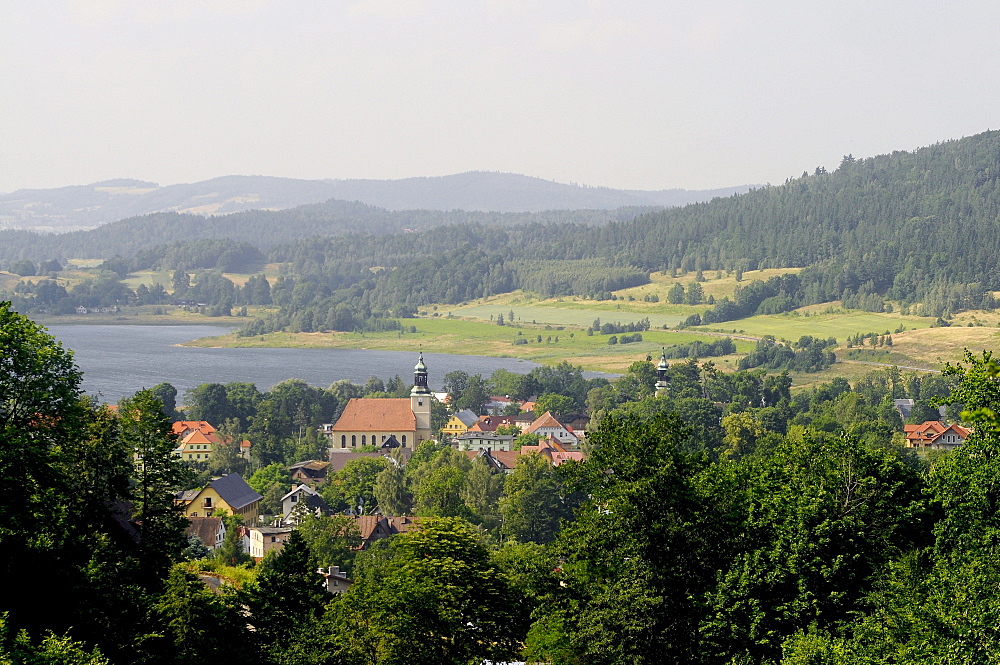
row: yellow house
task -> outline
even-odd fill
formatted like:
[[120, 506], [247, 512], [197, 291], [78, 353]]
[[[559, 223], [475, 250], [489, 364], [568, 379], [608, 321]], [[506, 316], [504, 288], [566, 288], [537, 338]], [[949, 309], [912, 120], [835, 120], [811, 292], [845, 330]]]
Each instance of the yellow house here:
[[210, 481], [202, 490], [189, 490], [178, 496], [177, 503], [183, 506], [185, 517], [200, 517], [211, 516], [219, 510], [229, 515], [236, 515], [242, 518], [246, 524], [251, 525], [258, 521], [260, 500], [264, 497], [255, 491], [237, 474], [230, 474]]
[[451, 416], [446, 424], [442, 429], [443, 433], [450, 437], [457, 437], [467, 432], [470, 427], [478, 421], [477, 415], [469, 409], [464, 409]]
[[214, 433], [207, 434], [200, 430], [193, 430], [183, 437], [174, 453], [174, 455], [179, 457], [186, 461], [193, 462], [207, 462], [211, 457], [216, 445], [219, 441], [218, 436]]

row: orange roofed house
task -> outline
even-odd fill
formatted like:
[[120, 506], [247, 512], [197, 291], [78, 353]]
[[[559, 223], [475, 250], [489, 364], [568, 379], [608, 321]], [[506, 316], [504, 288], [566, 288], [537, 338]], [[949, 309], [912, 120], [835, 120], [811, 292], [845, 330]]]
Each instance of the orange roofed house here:
[[956, 425], [946, 425], [938, 421], [926, 421], [922, 424], [904, 425], [907, 447], [937, 449], [952, 449], [962, 445], [971, 433], [969, 429]]
[[430, 413], [433, 396], [427, 385], [427, 369], [421, 353], [414, 369], [414, 384], [409, 398], [354, 398], [349, 401], [337, 422], [331, 428], [324, 428], [331, 438], [333, 452], [347, 451], [368, 445], [381, 446], [392, 436], [404, 448], [414, 450], [420, 442], [432, 438]]

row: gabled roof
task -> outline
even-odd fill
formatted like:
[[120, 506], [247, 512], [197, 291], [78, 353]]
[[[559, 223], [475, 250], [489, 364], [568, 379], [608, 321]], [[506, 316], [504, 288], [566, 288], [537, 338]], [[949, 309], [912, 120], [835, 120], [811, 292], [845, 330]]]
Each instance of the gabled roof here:
[[392, 534], [405, 533], [418, 527], [419, 526], [420, 518], [404, 516], [387, 516], [386, 520]]
[[953, 432], [960, 438], [964, 440], [971, 434], [971, 430], [957, 425], [946, 425], [938, 421], [926, 421], [920, 425], [912, 424], [904, 425], [904, 430], [907, 440], [914, 443], [932, 443], [949, 431]]
[[251, 488], [242, 478], [239, 474], [233, 473], [211, 481], [208, 485], [213, 488], [226, 503], [234, 509], [240, 509], [256, 501], [262, 500], [263, 496]]
[[480, 416], [477, 422], [470, 427], [470, 431], [495, 432], [500, 426], [515, 426], [515, 418], [512, 416]]
[[506, 472], [514, 468], [520, 456], [520, 451], [491, 451], [486, 449], [482, 449], [478, 451], [466, 451], [465, 454], [471, 461], [478, 457], [482, 457], [494, 470]]
[[360, 534], [362, 541], [368, 541], [373, 535], [385, 537], [392, 534], [383, 516], [379, 515], [359, 515], [354, 518], [355, 522]]
[[206, 421], [177, 421], [172, 424], [172, 433], [176, 435], [180, 435], [189, 430], [199, 430], [206, 434], [214, 433], [217, 430], [211, 424]]
[[221, 442], [218, 436], [212, 432], [207, 433], [202, 430], [191, 430], [182, 440], [182, 445], [201, 444], [216, 444]]
[[467, 427], [470, 427], [478, 421], [478, 417], [472, 410], [464, 409], [455, 413], [454, 416]]
[[551, 412], [547, 411], [543, 415], [539, 417], [526, 429], [526, 433], [533, 433], [539, 429], [544, 427], [553, 428], [558, 428], [567, 429], [559, 421], [555, 419]]
[[324, 461], [308, 460], [306, 461], [297, 463], [288, 467], [291, 474], [299, 471], [303, 475], [313, 478], [321, 479], [326, 477], [328, 468], [330, 465], [330, 461]]
[[[385, 458], [389, 462], [390, 455], [386, 452], [344, 452], [335, 449], [335, 452], [331, 453], [330, 458], [331, 462], [327, 472], [329, 476], [341, 470], [352, 460], [362, 458]], [[413, 453], [409, 448], [397, 448], [395, 454], [399, 455], [402, 463], [405, 464]]]
[[290, 497], [295, 494], [318, 495], [318, 492], [314, 489], [305, 484], [301, 485], [293, 486], [291, 490], [283, 496], [281, 498], [282, 503], [286, 499]]
[[185, 535], [189, 537], [195, 534], [205, 545], [214, 546], [217, 541], [217, 536], [224, 523], [221, 517], [188, 517], [190, 523], [185, 531]]
[[409, 398], [352, 398], [346, 406], [341, 416], [330, 430], [335, 432], [370, 431], [416, 431], [416, 419], [412, 411]]
[[584, 454], [581, 452], [552, 452], [552, 462], [553, 466], [559, 466], [567, 461], [584, 462]]

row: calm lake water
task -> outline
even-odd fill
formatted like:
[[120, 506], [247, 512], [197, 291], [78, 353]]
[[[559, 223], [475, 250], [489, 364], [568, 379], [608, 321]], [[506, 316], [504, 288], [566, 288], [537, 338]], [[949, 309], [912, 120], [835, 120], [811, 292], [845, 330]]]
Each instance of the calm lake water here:
[[[49, 332], [67, 348], [72, 349], [77, 366], [83, 371], [83, 389], [93, 395], [100, 395], [104, 402], [116, 402], [121, 397], [166, 381], [177, 388], [180, 400], [186, 390], [208, 382], [220, 383], [239, 382], [254, 383], [262, 392], [288, 378], [301, 379], [312, 385], [324, 388], [343, 378], [361, 384], [373, 375], [385, 380], [398, 375], [410, 384], [418, 352], [329, 349], [254, 349], [181, 347], [176, 344], [198, 338], [226, 334], [230, 329], [213, 326], [72, 325], [48, 326]], [[444, 375], [456, 369], [486, 377], [499, 368], [522, 374], [530, 372], [538, 364], [517, 359], [435, 354], [425, 354], [431, 388], [440, 391]]]

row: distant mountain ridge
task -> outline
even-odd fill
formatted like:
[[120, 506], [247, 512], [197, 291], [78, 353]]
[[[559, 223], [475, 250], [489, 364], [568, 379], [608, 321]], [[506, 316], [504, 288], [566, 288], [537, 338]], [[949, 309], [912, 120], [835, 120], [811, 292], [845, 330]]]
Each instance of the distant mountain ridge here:
[[0, 229], [27, 229], [62, 232], [88, 229], [122, 219], [161, 212], [218, 215], [257, 209], [281, 210], [335, 199], [360, 202], [390, 210], [455, 210], [509, 212], [537, 212], [549, 210], [609, 210], [632, 206], [679, 206], [748, 191], [750, 185], [708, 190], [624, 190], [563, 184], [523, 175], [477, 171], [445, 176], [408, 178], [397, 180], [306, 180], [265, 176], [225, 176], [195, 183], [164, 186], [140, 180], [122, 179], [50, 189], [23, 189], [0, 196]]

